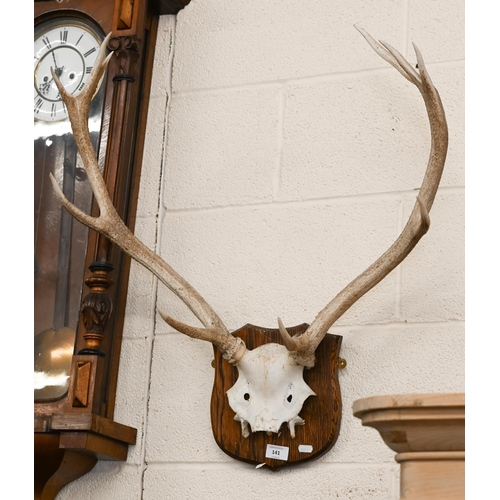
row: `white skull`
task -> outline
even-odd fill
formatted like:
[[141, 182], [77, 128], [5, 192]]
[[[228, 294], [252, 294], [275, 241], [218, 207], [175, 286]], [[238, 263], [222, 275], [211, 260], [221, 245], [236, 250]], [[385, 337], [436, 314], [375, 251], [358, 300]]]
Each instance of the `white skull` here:
[[243, 436], [248, 438], [250, 425], [251, 432], [262, 431], [278, 433], [282, 423], [287, 422], [292, 439], [295, 437], [295, 425], [304, 425], [304, 420], [298, 415], [302, 408], [303, 404], [308, 397], [316, 395], [303, 379], [303, 372], [304, 366], [300, 365], [294, 360], [293, 355], [285, 346], [274, 343], [269, 343], [248, 351], [237, 365], [239, 375], [235, 384], [227, 392], [229, 405], [236, 414], [235, 419], [241, 422]]

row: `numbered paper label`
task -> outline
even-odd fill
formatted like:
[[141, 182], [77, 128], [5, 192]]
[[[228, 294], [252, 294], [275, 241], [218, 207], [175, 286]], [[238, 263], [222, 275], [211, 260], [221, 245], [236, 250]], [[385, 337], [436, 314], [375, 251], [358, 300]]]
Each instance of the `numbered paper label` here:
[[288, 461], [289, 447], [285, 447], [281, 446], [267, 444], [266, 452], [265, 457], [279, 460]]

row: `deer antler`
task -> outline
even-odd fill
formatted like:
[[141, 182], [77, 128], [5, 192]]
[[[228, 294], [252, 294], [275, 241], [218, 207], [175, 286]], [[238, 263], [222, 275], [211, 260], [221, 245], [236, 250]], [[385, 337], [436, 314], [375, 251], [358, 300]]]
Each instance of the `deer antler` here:
[[[208, 304], [190, 284], [173, 270], [168, 264], [136, 238], [119, 217], [110, 198], [93, 150], [87, 126], [87, 119], [90, 102], [112, 54], [105, 58], [105, 51], [110, 35], [108, 35], [103, 44], [86, 87], [77, 96], [67, 93], [52, 70], [54, 80], [67, 107], [75, 139], [100, 210], [99, 217], [91, 217], [80, 210], [66, 199], [51, 174], [51, 180], [57, 196], [61, 203], [77, 220], [102, 234], [154, 274], [188, 306], [206, 328], [194, 328], [179, 322], [162, 313], [162, 317], [170, 326], [191, 337], [209, 341], [218, 346], [227, 360], [237, 364], [244, 356], [246, 348], [242, 340], [231, 335], [227, 328]], [[301, 337], [291, 338], [280, 320], [279, 325], [286, 347], [293, 352], [297, 362], [305, 366], [314, 366], [314, 352], [332, 325], [360, 298], [377, 284], [405, 259], [428, 229], [430, 224], [429, 215], [439, 184], [447, 153], [448, 135], [445, 115], [438, 92], [432, 83], [419, 50], [414, 46], [418, 63], [418, 74], [413, 68], [398, 52], [387, 43], [377, 42], [361, 28], [357, 27], [373, 49], [419, 89], [425, 102], [431, 129], [431, 152], [426, 172], [414, 207], [407, 224], [401, 234], [390, 248], [377, 260], [342, 290], [317, 316], [305, 333]]]
[[242, 340], [232, 335], [218, 316], [208, 304], [190, 284], [176, 272], [162, 259], [134, 236], [119, 216], [110, 198], [93, 149], [87, 123], [90, 103], [100, 81], [113, 54], [111, 52], [106, 58], [106, 50], [111, 34], [108, 34], [103, 43], [86, 86], [78, 95], [72, 95], [67, 92], [52, 69], [52, 74], [61, 96], [67, 107], [74, 136], [96, 200], [101, 214], [97, 217], [89, 216], [76, 207], [64, 196], [52, 174], [51, 179], [57, 197], [68, 212], [80, 222], [104, 235], [129, 255], [148, 269], [184, 302], [206, 328], [194, 328], [176, 321], [161, 312], [162, 317], [170, 326], [191, 337], [209, 341], [218, 346], [225, 358], [234, 363], [238, 362], [245, 353], [245, 345]]
[[415, 205], [408, 221], [401, 234], [386, 252], [342, 290], [317, 316], [303, 335], [292, 339], [278, 317], [280, 330], [288, 349], [295, 352], [295, 357], [298, 362], [306, 366], [314, 366], [314, 352], [332, 325], [358, 300], [376, 285], [404, 260], [427, 231], [430, 223], [429, 214], [438, 188], [445, 162], [448, 144], [448, 132], [446, 118], [440, 97], [429, 76], [419, 49], [414, 45], [418, 66], [418, 73], [403, 57], [398, 51], [385, 42], [378, 43], [362, 28], [355, 26], [378, 55], [395, 67], [402, 75], [417, 87], [423, 97], [428, 115], [431, 132], [431, 150], [427, 168]]

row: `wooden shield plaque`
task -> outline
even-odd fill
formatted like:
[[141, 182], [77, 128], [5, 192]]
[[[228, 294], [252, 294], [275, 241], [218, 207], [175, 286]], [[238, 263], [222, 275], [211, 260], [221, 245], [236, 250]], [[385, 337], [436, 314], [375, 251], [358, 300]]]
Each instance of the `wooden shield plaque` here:
[[[214, 347], [214, 360], [215, 376], [211, 404], [211, 418], [214, 437], [219, 447], [228, 455], [238, 460], [258, 465], [264, 464], [274, 471], [289, 466], [317, 458], [329, 451], [336, 442], [340, 429], [342, 405], [340, 387], [338, 379], [338, 368], [345, 366], [345, 361], [339, 358], [342, 336], [327, 334], [316, 351], [316, 365], [311, 369], [304, 369], [304, 380], [317, 395], [306, 399], [299, 416], [305, 420], [305, 425], [295, 427], [296, 437], [292, 440], [287, 424], [283, 424], [279, 433], [253, 432], [247, 438], [243, 437], [239, 421], [234, 420], [235, 413], [230, 407], [226, 393], [234, 384], [238, 377], [238, 369], [226, 361], [219, 350]], [[248, 349], [253, 349], [261, 345], [272, 342], [283, 344], [279, 330], [263, 328], [248, 324], [232, 334], [243, 339]], [[292, 336], [303, 333], [309, 325], [304, 324], [286, 329]], [[273, 455], [281, 458], [268, 458]]]

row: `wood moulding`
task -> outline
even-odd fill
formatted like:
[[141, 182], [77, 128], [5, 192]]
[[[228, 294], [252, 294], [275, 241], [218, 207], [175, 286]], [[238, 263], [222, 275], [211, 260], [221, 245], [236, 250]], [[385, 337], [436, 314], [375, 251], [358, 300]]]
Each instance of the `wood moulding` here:
[[97, 457], [89, 453], [60, 449], [59, 442], [60, 435], [57, 433], [34, 433], [35, 444], [34, 449], [34, 496], [35, 500], [53, 500], [64, 486], [77, 479], [90, 471], [95, 465], [97, 461]]
[[463, 500], [465, 496], [465, 394], [440, 394], [408, 394], [370, 397], [355, 401], [353, 405], [354, 416], [360, 418], [363, 425], [375, 428], [389, 447], [396, 452], [395, 459], [401, 466], [400, 488], [401, 500]]
[[129, 445], [136, 443], [136, 430], [97, 415], [81, 414], [74, 415], [62, 414], [48, 417], [48, 422], [41, 417], [35, 417], [35, 432], [38, 427], [46, 431], [34, 433], [34, 500], [54, 500], [63, 487], [91, 471], [99, 459], [107, 459], [126, 460]]
[[98, 406], [94, 397], [97, 375], [105, 363], [102, 357], [95, 355], [73, 355], [69, 392], [58, 406], [44, 413], [35, 413], [34, 425], [35, 475], [35, 500], [52, 500], [65, 485], [89, 472], [99, 459], [126, 461], [129, 445], [136, 444], [137, 430], [97, 414], [94, 407]]

